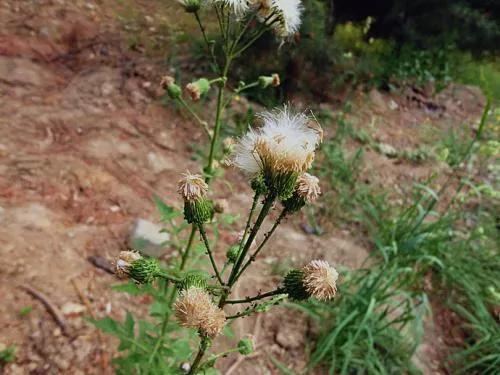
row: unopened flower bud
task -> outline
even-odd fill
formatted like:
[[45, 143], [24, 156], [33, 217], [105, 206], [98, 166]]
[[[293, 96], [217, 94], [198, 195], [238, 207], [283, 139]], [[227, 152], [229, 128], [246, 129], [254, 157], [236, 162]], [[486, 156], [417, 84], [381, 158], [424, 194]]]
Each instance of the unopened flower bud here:
[[201, 97], [203, 95], [209, 91], [210, 87], [210, 82], [205, 78], [201, 78], [196, 81], [190, 83], [186, 85], [186, 90], [187, 92], [190, 96], [193, 101], [198, 101]]
[[227, 259], [228, 263], [235, 263], [239, 257], [240, 251], [239, 245], [234, 245], [230, 247], [226, 254]]
[[284, 279], [284, 288], [290, 299], [293, 300], [299, 301], [307, 299], [310, 295], [303, 284], [303, 279], [304, 275], [303, 271], [296, 269], [291, 269], [287, 274]]
[[168, 94], [171, 99], [176, 99], [180, 97], [182, 93], [182, 89], [176, 84], [175, 85], [175, 80], [173, 77], [169, 76], [163, 76], [160, 83], [162, 87], [162, 88], [166, 90]]
[[262, 175], [258, 175], [258, 176], [252, 179], [251, 182], [251, 187], [254, 191], [256, 193], [260, 195], [265, 195], [267, 191], [267, 187], [263, 177]]
[[186, 290], [192, 287], [203, 289], [207, 288], [207, 282], [205, 278], [201, 275], [192, 273], [185, 276], [183, 280], [177, 285], [180, 290]]
[[275, 73], [270, 76], [260, 76], [259, 79], [259, 83], [262, 88], [266, 88], [270, 86], [274, 87], [278, 87], [280, 84], [280, 79], [279, 74]]
[[282, 202], [285, 208], [290, 212], [295, 212], [301, 209], [306, 203], [310, 203], [316, 200], [321, 193], [319, 185], [319, 179], [316, 177], [307, 173], [303, 173], [297, 180], [297, 185], [294, 192], [291, 197], [286, 200]]
[[243, 355], [247, 355], [251, 354], [254, 350], [254, 342], [252, 338], [246, 338], [239, 341], [237, 346], [239, 353]]
[[184, 208], [184, 216], [185, 220], [189, 223], [201, 224], [206, 222], [212, 219], [214, 214], [213, 202], [203, 197], [195, 201], [185, 201]]
[[116, 264], [116, 275], [122, 278], [129, 277], [141, 284], [147, 284], [152, 282], [160, 273], [160, 267], [158, 261], [153, 258], [143, 258], [138, 252], [132, 251], [121, 251]]

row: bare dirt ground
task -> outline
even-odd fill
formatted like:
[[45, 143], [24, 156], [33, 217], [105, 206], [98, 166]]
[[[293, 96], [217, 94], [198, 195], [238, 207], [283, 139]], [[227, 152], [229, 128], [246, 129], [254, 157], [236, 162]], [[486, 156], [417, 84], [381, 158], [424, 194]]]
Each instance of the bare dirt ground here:
[[[3, 1], [0, 5], [0, 224], [0, 345], [14, 345], [18, 348], [15, 362], [5, 367], [5, 374], [112, 374], [110, 360], [116, 350], [114, 341], [101, 335], [83, 319], [87, 315], [123, 317], [126, 310], [145, 314], [144, 301], [111, 291], [109, 286], [118, 282], [113, 276], [91, 264], [87, 257], [97, 255], [112, 260], [125, 246], [134, 219], [142, 217], [156, 222], [159, 218], [151, 199], [156, 194], [170, 204], [179, 205], [175, 185], [180, 172], [199, 169], [192, 159], [191, 144], [203, 142], [203, 135], [195, 125], [170, 108], [161, 105], [158, 83], [166, 68], [125, 47], [120, 29], [109, 10], [110, 2], [48, 1]], [[434, 100], [439, 108], [431, 107], [415, 94], [394, 98], [375, 91], [357, 98], [353, 115], [357, 124], [374, 123], [375, 139], [399, 148], [418, 146], [420, 126], [456, 126], [479, 117], [483, 100], [477, 89], [452, 86]], [[368, 252], [365, 240], [358, 233], [333, 228], [321, 237], [304, 234], [297, 220], [286, 223], [273, 240], [264, 262], [258, 263], [237, 292], [241, 297], [277, 283], [271, 274], [271, 264], [278, 262], [300, 264], [312, 258], [321, 258], [350, 267], [359, 266]], [[294, 368], [301, 368], [305, 362], [303, 351], [308, 326], [299, 314], [279, 309], [271, 313], [244, 320], [235, 326], [237, 336], [251, 331], [257, 336], [258, 349], [253, 359], [241, 361], [234, 356], [220, 363], [220, 369], [227, 374], [256, 374], [277, 373], [265, 353], [270, 353]], [[368, 158], [374, 180], [390, 186], [424, 178], [430, 173], [430, 167], [398, 163], [374, 151]], [[218, 183], [217, 198], [228, 198], [231, 212], [243, 212], [250, 202], [250, 194], [243, 177], [229, 169]], [[26, 291], [26, 287], [42, 292], [50, 303], [61, 311], [66, 329], [59, 327], [41, 303]], [[19, 313], [26, 306], [34, 308], [26, 317]], [[398, 103], [397, 110], [387, 107], [391, 99]], [[220, 247], [218, 255], [221, 260], [225, 251]], [[324, 103], [328, 108], [336, 109], [332, 104]]]

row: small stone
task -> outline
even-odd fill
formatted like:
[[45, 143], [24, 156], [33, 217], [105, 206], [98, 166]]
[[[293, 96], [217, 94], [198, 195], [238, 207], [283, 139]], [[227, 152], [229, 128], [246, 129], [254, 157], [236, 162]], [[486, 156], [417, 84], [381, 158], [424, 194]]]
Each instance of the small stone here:
[[164, 243], [170, 239], [169, 233], [159, 232], [163, 229], [150, 221], [141, 218], [136, 220], [133, 229], [129, 238], [129, 246], [134, 249], [138, 250], [147, 256], [160, 257], [164, 252]]
[[394, 111], [395, 109], [396, 111], [399, 107], [397, 103], [393, 100], [391, 99], [388, 104], [389, 109]]
[[386, 156], [390, 158], [394, 158], [397, 157], [398, 153], [396, 149], [392, 146], [388, 144], [382, 143], [381, 143], [377, 145], [379, 151]]
[[101, 86], [101, 94], [104, 96], [108, 96], [113, 92], [114, 88], [114, 86], [109, 82], [104, 82]]
[[304, 338], [302, 333], [296, 330], [292, 330], [283, 328], [284, 329], [280, 329], [276, 336], [275, 340], [280, 346], [286, 349], [295, 349], [301, 347], [303, 343]]
[[115, 205], [114, 205], [110, 207], [110, 211], [114, 213], [119, 212], [121, 208], [119, 207], [121, 206]]

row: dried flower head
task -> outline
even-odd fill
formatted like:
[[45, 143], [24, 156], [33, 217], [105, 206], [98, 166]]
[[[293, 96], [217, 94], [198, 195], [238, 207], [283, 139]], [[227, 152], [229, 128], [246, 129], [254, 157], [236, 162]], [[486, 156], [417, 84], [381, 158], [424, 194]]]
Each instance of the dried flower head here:
[[335, 296], [337, 289], [336, 283], [338, 278], [338, 272], [324, 260], [314, 260], [302, 268], [303, 274], [303, 284], [308, 293], [319, 300], [329, 300]]
[[220, 333], [225, 323], [225, 316], [224, 311], [216, 306], [211, 299], [210, 295], [205, 290], [196, 287], [192, 287], [182, 292], [179, 297], [174, 306], [176, 316], [181, 326], [189, 328], [195, 328], [199, 330], [201, 334], [211, 337], [214, 337]]
[[143, 257], [136, 251], [121, 251], [116, 262], [115, 267], [115, 273], [118, 277], [123, 278], [128, 278], [129, 276], [131, 266], [133, 262], [138, 260]]
[[297, 195], [302, 198], [309, 203], [315, 201], [321, 193], [319, 182], [318, 178], [308, 173], [304, 173], [299, 177], [296, 191]]
[[281, 84], [280, 79], [279, 74], [275, 73], [270, 76], [260, 76], [259, 79], [259, 83], [262, 88], [266, 88], [270, 86], [275, 87], [277, 87]]
[[201, 175], [197, 174], [192, 174], [188, 171], [182, 174], [182, 178], [178, 182], [178, 187], [177, 192], [182, 196], [185, 201], [195, 201], [205, 196], [208, 190], [208, 186]]
[[179, 98], [181, 96], [182, 92], [181, 88], [175, 83], [175, 79], [173, 77], [166, 75], [167, 76], [163, 76], [160, 82], [161, 87], [166, 90], [170, 98], [175, 99]]
[[190, 83], [186, 85], [186, 90], [189, 95], [193, 101], [198, 101], [201, 97], [203, 95], [209, 91], [210, 87], [210, 82], [205, 78], [201, 78], [196, 81]]
[[278, 87], [281, 83], [280, 76], [276, 73], [274, 73], [271, 75], [272, 79], [271, 85], [274, 87]]
[[173, 77], [166, 75], [161, 78], [160, 85], [163, 87], [161, 88], [167, 89], [168, 87], [169, 86], [175, 83], [175, 79]]
[[[306, 171], [311, 165], [315, 155], [315, 150], [320, 141], [318, 133], [307, 126], [309, 119], [304, 113], [293, 114], [286, 105], [283, 109], [279, 109], [272, 112], [266, 112], [260, 115], [264, 125], [256, 130], [251, 130], [240, 139], [235, 149], [234, 165], [246, 172], [252, 179], [262, 174], [268, 189], [277, 191], [281, 198], [286, 199], [292, 194], [298, 175]], [[279, 187], [275, 184], [284, 185]], [[282, 193], [283, 189], [287, 191]]]

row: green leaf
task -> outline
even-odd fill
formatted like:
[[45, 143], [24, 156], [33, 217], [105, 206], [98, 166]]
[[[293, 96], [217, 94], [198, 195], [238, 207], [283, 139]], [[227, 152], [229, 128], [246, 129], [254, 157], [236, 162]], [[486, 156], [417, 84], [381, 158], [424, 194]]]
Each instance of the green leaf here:
[[104, 332], [107, 333], [113, 334], [118, 336], [120, 332], [119, 325], [119, 323], [113, 319], [109, 317], [105, 317], [105, 318], [99, 320], [91, 319], [90, 320], [95, 326]]
[[143, 294], [146, 292], [142, 289], [138, 287], [140, 286], [132, 282], [128, 282], [130, 283], [116, 285], [112, 286], [113, 291], [123, 292], [134, 296]]
[[181, 214], [177, 211], [173, 207], [168, 205], [164, 202], [158, 197], [154, 195], [154, 201], [163, 221], [168, 222], [177, 217]]

